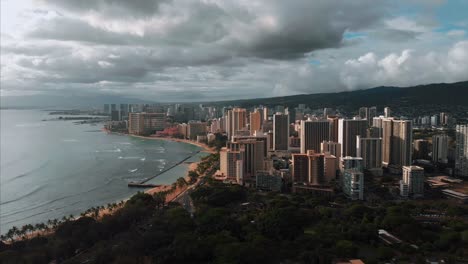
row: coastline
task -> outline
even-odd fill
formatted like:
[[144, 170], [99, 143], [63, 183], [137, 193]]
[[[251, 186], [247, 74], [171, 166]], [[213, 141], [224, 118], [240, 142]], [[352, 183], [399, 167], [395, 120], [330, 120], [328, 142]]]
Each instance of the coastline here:
[[[191, 185], [186, 185], [182, 187], [176, 186], [176, 188], [171, 191], [172, 187], [175, 183], [177, 179], [182, 177], [188, 182], [190, 179], [189, 172], [196, 169], [201, 160], [194, 162], [190, 163], [185, 172], [185, 174], [181, 174], [172, 184], [164, 184], [156, 187], [150, 188], [146, 188], [140, 191], [148, 194], [153, 195], [160, 192], [168, 192], [166, 199], [166, 204], [173, 201], [187, 190]], [[197, 146], [203, 149], [201, 152], [210, 153], [215, 153], [215, 151], [204, 144], [195, 142], [190, 140], [180, 139], [161, 137], [147, 137], [143, 136], [133, 135], [118, 133], [120, 135], [130, 136], [139, 138], [143, 139], [156, 140], [162, 140], [171, 141], [189, 144]], [[124, 199], [115, 202], [120, 205], [111, 209], [104, 206], [99, 209], [96, 216], [96, 219], [102, 219], [104, 216], [113, 214], [120, 209], [125, 202], [129, 200], [131, 196]], [[38, 236], [47, 236], [55, 231], [51, 229], [46, 230], [40, 230], [30, 233], [25, 236], [27, 239]], [[75, 216], [70, 220], [74, 221], [84, 216], [92, 216], [92, 213], [88, 213], [88, 214], [80, 216]], [[16, 237], [15, 241], [23, 240], [24, 238], [20, 237]], [[5, 240], [1, 241], [5, 243], [10, 243], [10, 241]], [[104, 129], [103, 130], [108, 133], [114, 133]]]
[[179, 142], [194, 145], [203, 148], [204, 151], [207, 152], [211, 153], [215, 153], [215, 149], [211, 148], [205, 144], [190, 140], [186, 139], [180, 139], [168, 137], [145, 136], [135, 135], [129, 134], [125, 134], [132, 137], [134, 137], [143, 139], [156, 140], [163, 140], [168, 141]]

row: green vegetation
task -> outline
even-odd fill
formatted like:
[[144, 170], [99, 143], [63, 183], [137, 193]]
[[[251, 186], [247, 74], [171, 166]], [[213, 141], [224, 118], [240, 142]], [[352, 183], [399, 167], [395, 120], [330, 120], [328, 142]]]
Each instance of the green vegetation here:
[[[413, 202], [397, 204], [386, 202], [370, 207], [358, 202], [332, 201], [310, 195], [287, 195], [275, 193], [261, 193], [236, 185], [225, 185], [208, 178], [206, 183], [192, 192], [191, 197], [197, 209], [193, 217], [177, 204], [164, 205], [160, 197], [141, 193], [134, 196], [112, 215], [98, 219], [87, 216], [74, 221], [66, 220], [57, 225], [55, 234], [0, 245], [0, 263], [49, 263], [54, 260], [60, 263], [275, 263], [328, 263], [337, 258], [362, 258], [367, 263], [381, 263], [396, 257], [397, 262], [411, 262], [420, 263], [426, 257], [432, 256], [445, 259], [449, 263], [468, 259], [468, 225], [466, 221], [467, 210], [466, 206], [451, 206], [444, 203], [424, 204]], [[402, 240], [402, 244], [386, 245], [378, 238], [378, 229], [385, 229]], [[417, 220], [417, 216], [427, 211], [436, 212], [441, 215], [439, 223], [426, 224]], [[213, 155], [206, 158], [205, 163], [216, 159]], [[176, 184], [186, 184], [179, 180]]]
[[226, 143], [228, 139], [227, 136], [224, 135], [220, 133], [216, 133], [215, 135], [215, 139], [212, 141], [208, 143], [209, 148], [210, 147], [215, 147], [218, 152], [221, 148], [226, 146]]

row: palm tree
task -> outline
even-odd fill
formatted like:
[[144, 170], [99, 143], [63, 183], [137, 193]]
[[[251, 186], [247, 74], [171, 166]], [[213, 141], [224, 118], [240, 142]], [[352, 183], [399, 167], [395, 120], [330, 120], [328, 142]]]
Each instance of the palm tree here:
[[9, 229], [6, 235], [11, 241], [12, 242], [13, 242], [14, 234], [13, 228], [12, 230], [11, 228], [10, 231]]
[[17, 236], [19, 236], [21, 231], [15, 226], [14, 225], [11, 229], [13, 238]]
[[187, 184], [186, 180], [182, 177], [181, 177], [177, 179], [176, 184], [179, 188], [181, 188], [187, 185]]

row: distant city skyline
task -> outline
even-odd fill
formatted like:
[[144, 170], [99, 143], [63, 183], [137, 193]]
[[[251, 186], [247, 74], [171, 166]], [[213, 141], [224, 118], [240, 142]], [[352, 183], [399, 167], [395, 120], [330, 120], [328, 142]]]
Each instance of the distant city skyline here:
[[101, 0], [86, 2], [66, 0], [2, 0], [1, 5], [1, 96], [41, 94], [64, 95], [71, 93], [75, 95], [105, 94], [139, 98], [157, 101], [202, 101], [249, 98], [344, 91], [382, 86], [408, 86], [431, 83], [452, 82], [468, 80], [468, 18], [465, 13], [468, 8], [468, 2], [435, 0], [387, 1], [364, 0], [354, 1], [322, 1], [300, 0], [291, 2], [258, 0], [254, 1], [107, 1]]

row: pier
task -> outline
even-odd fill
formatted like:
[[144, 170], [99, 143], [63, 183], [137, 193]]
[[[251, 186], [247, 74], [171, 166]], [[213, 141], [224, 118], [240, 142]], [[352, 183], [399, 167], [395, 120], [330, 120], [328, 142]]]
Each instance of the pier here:
[[161, 186], [162, 185], [152, 184], [147, 184], [135, 182], [129, 182], [128, 185], [128, 187], [132, 187], [145, 188], [152, 188]]
[[[130, 182], [128, 183], [128, 187], [148, 188], [152, 188], [161, 186], [162, 185], [152, 184], [147, 184], [146, 182], [150, 180], [155, 178], [160, 175], [183, 163], [189, 164], [193, 162], [185, 162], [189, 159], [197, 154], [201, 152], [202, 151], [196, 151], [194, 154], [189, 156], [184, 159], [165, 169], [161, 171], [155, 175], [144, 179], [142, 181], [136, 182]], [[185, 175], [181, 176], [182, 177]]]

